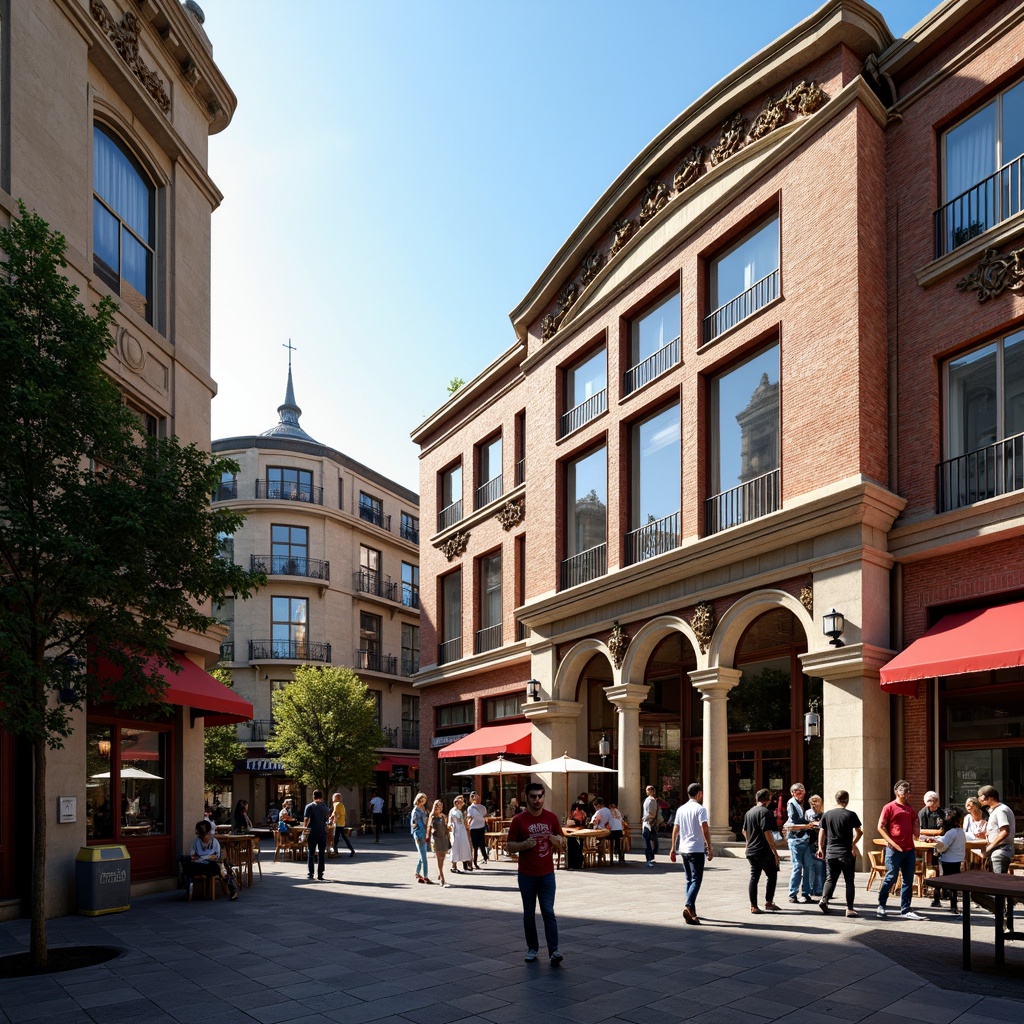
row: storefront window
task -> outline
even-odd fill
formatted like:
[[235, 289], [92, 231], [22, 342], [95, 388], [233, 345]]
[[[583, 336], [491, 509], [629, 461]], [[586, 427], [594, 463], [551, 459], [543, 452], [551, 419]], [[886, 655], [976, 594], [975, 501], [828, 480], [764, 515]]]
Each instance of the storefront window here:
[[475, 787], [474, 776], [456, 776], [456, 772], [470, 769], [476, 767], [476, 758], [438, 758], [438, 786], [439, 798], [443, 800], [446, 814], [451, 809], [455, 795], [462, 794], [466, 796], [468, 801], [468, 795]]
[[137, 728], [123, 727], [120, 731], [120, 748], [121, 758], [119, 774], [122, 835], [129, 836], [164, 834], [165, 830], [165, 767], [164, 740], [166, 733]]
[[112, 838], [114, 825], [111, 800], [111, 773], [112, 731], [110, 727], [93, 725], [87, 729], [86, 750], [87, 778], [86, 789], [86, 816], [87, 838], [101, 840]]

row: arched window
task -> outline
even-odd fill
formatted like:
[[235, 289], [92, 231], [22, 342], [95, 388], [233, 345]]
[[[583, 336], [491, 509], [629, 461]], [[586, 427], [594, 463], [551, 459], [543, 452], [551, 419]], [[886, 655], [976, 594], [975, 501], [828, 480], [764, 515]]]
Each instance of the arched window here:
[[149, 322], [153, 321], [154, 243], [154, 190], [137, 163], [117, 140], [102, 127], [95, 125], [93, 147], [94, 221], [94, 271], [123, 301]]

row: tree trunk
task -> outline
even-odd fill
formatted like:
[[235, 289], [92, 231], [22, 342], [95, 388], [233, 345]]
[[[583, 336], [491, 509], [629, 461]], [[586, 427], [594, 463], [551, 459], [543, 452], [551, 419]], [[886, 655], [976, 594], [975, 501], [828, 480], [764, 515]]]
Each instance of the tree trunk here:
[[35, 739], [33, 746], [34, 773], [33, 788], [33, 824], [31, 902], [30, 960], [33, 970], [45, 970], [47, 965], [46, 922], [45, 905], [46, 835], [46, 767], [47, 747], [45, 739]]

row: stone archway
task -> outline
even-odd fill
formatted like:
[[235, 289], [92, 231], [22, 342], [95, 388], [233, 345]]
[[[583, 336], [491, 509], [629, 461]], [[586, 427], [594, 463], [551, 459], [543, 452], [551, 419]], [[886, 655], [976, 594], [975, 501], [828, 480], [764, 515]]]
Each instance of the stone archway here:
[[736, 651], [745, 630], [755, 619], [769, 611], [781, 608], [791, 612], [801, 625], [807, 640], [808, 650], [813, 650], [820, 645], [816, 644], [813, 629], [813, 620], [799, 600], [787, 592], [776, 589], [766, 589], [752, 592], [737, 600], [728, 610], [716, 626], [707, 654], [708, 667], [733, 667]]

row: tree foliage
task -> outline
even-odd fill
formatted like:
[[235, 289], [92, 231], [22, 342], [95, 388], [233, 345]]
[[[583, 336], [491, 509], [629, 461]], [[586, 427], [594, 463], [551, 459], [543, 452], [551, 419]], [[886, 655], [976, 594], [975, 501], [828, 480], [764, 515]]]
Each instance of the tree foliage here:
[[[264, 580], [218, 557], [218, 534], [234, 532], [242, 517], [210, 505], [210, 496], [229, 464], [173, 437], [147, 437], [104, 365], [113, 344], [111, 327], [116, 305], [106, 297], [90, 312], [78, 300], [78, 290], [64, 275], [66, 242], [37, 215], [20, 206], [20, 214], [0, 234], [0, 414], [0, 726], [32, 746], [35, 773], [32, 955], [36, 967], [45, 965], [45, 824], [51, 811], [45, 795], [46, 750], [61, 747], [72, 728], [69, 713], [95, 696], [122, 709], [158, 701], [166, 686], [161, 670], [176, 671], [169, 642], [175, 629], [202, 633], [215, 621], [202, 609], [229, 593], [243, 599]], [[87, 669], [96, 653], [118, 666], [115, 679], [96, 680]], [[76, 685], [71, 703], [55, 701], [54, 692], [72, 682]]]
[[377, 721], [377, 705], [358, 676], [348, 668], [306, 666], [299, 667], [286, 687], [272, 694], [274, 727], [266, 749], [283, 761], [286, 771], [304, 784], [320, 789], [327, 795], [336, 787], [349, 787], [371, 782], [379, 749], [386, 741]]
[[[211, 790], [226, 776], [230, 776], [234, 770], [236, 762], [246, 757], [246, 746], [238, 741], [237, 730], [234, 725], [224, 725], [205, 728], [204, 745], [204, 777], [206, 789]], [[211, 674], [225, 686], [233, 687], [233, 682], [229, 673], [221, 669], [214, 669]]]
[[465, 385], [465, 380], [458, 376], [454, 376], [449, 382], [447, 386], [447, 391], [450, 397], [453, 395]]

